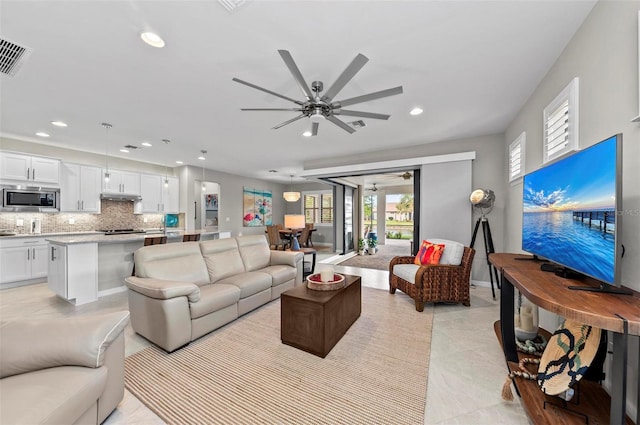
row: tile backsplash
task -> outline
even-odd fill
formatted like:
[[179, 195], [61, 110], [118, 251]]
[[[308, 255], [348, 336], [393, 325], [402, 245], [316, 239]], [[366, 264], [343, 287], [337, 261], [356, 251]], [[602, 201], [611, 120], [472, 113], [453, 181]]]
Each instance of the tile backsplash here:
[[[132, 228], [136, 229], [159, 228], [163, 227], [164, 214], [133, 214], [133, 202], [125, 202], [101, 200], [101, 214], [69, 213], [0, 213], [0, 229], [22, 234], [29, 234], [31, 219], [41, 219], [41, 233], [47, 233], [95, 231], [95, 230]], [[184, 214], [179, 214], [179, 222], [178, 227], [184, 227]], [[16, 224], [19, 219], [23, 220], [24, 225], [19, 228]], [[71, 220], [75, 224], [70, 224]]]

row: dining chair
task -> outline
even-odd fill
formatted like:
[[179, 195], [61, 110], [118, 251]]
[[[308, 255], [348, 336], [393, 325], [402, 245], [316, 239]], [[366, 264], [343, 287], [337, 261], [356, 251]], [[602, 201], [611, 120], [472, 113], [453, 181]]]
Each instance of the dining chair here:
[[186, 234], [184, 235], [183, 236], [183, 242], [187, 242], [198, 241], [200, 240], [200, 234]]
[[305, 244], [308, 248], [309, 246], [313, 247], [312, 237], [312, 233], [314, 228], [314, 223], [306, 223], [305, 226], [305, 228], [309, 230], [309, 233], [308, 238]]
[[270, 225], [266, 226], [269, 245], [275, 247], [275, 250], [278, 250], [281, 245], [284, 251], [289, 243], [287, 240], [281, 239], [279, 231], [277, 227], [278, 226]]
[[311, 233], [309, 227], [304, 227], [306, 228], [301, 229], [301, 232], [299, 238], [298, 236], [298, 241], [301, 246], [303, 245], [307, 247], [309, 247], [309, 243], [310, 235]]

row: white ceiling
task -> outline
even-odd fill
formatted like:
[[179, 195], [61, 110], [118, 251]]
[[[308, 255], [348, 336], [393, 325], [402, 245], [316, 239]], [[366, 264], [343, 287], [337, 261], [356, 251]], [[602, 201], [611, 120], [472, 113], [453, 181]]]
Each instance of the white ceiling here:
[[[231, 14], [215, 1], [0, 1], [0, 36], [32, 49], [32, 53], [14, 77], [0, 76], [0, 133], [5, 136], [103, 154], [108, 142], [111, 155], [171, 166], [177, 161], [202, 166], [196, 158], [202, 148], [208, 151], [205, 167], [245, 176], [288, 182], [290, 174], [300, 174], [305, 161], [503, 132], [593, 7], [594, 1], [250, 1]], [[352, 135], [328, 122], [321, 123], [318, 137], [302, 138], [300, 134], [311, 126], [307, 118], [274, 131], [271, 127], [296, 116], [296, 112], [241, 112], [240, 107], [295, 107], [291, 103], [232, 81], [233, 76], [302, 101], [302, 94], [276, 50], [289, 50], [308, 83], [321, 79], [327, 89], [359, 52], [370, 58], [368, 63], [334, 99], [339, 100], [402, 85], [405, 93], [348, 107], [354, 110], [391, 114], [389, 121], [363, 119], [367, 125]], [[142, 30], [154, 30], [166, 40], [166, 48], [156, 50], [138, 39]], [[117, 150], [125, 144], [140, 145], [145, 140], [154, 146], [122, 155]], [[52, 119], [68, 122], [67, 129], [50, 126]], [[426, 111], [418, 117], [407, 114], [416, 105]], [[44, 141], [33, 134], [44, 130], [52, 136]], [[101, 126], [102, 121], [114, 125], [108, 134]], [[358, 118], [342, 117], [347, 122]], [[168, 146], [161, 139], [171, 139]]]

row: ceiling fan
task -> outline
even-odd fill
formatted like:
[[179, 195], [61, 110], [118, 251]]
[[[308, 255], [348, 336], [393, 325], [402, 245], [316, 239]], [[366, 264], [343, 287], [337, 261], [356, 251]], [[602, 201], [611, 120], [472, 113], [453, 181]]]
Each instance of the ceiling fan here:
[[376, 187], [376, 183], [372, 183], [372, 186], [374, 187], [369, 188], [365, 188], [365, 190], [373, 192], [375, 192], [379, 189]]
[[404, 89], [400, 86], [338, 101], [334, 101], [335, 97], [367, 62], [370, 59], [359, 53], [323, 95], [319, 94], [325, 89], [322, 81], [313, 81], [309, 87], [288, 50], [277, 50], [306, 98], [302, 100], [296, 100], [289, 97], [272, 91], [234, 77], [233, 81], [284, 99], [299, 105], [294, 108], [242, 108], [241, 111], [291, 111], [300, 112], [298, 116], [277, 125], [272, 129], [278, 129], [305, 117], [311, 118], [312, 124], [311, 136], [317, 136], [320, 121], [328, 120], [349, 133], [354, 133], [355, 129], [337, 117], [338, 115], [387, 120], [391, 115], [342, 109], [345, 106], [361, 103], [402, 93]]

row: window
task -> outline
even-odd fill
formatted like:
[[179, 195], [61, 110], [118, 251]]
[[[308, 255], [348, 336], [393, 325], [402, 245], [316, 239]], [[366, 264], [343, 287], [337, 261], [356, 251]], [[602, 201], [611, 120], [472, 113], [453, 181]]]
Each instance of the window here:
[[516, 139], [516, 140], [509, 145], [509, 150], [508, 154], [509, 160], [508, 166], [509, 174], [509, 182], [513, 181], [524, 175], [525, 159], [525, 153], [526, 133], [522, 132]]
[[569, 84], [544, 110], [543, 115], [544, 126], [543, 133], [544, 137], [543, 154], [543, 164], [551, 161], [565, 154], [578, 148], [578, 88], [579, 80], [576, 76]]
[[305, 219], [306, 223], [312, 223], [318, 225], [333, 225], [333, 195], [331, 191], [322, 191], [320, 192], [313, 192], [303, 193], [303, 203]]

